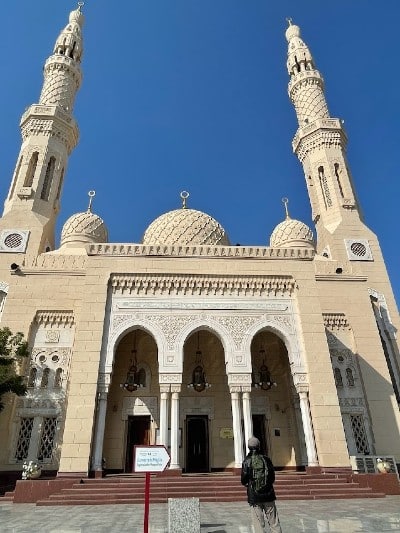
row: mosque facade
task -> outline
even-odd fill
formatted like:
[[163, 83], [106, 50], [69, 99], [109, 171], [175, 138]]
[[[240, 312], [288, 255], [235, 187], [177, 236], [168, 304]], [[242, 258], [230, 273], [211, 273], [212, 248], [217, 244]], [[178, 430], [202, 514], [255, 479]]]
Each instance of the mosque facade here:
[[80, 7], [72, 12], [44, 66], [44, 80], [39, 102], [29, 107], [21, 117], [22, 144], [0, 222], [0, 273], [1, 326], [23, 332], [30, 345], [30, 358], [21, 370], [26, 377], [27, 393], [23, 398], [9, 394], [0, 419], [0, 473], [21, 472], [24, 461], [37, 461], [44, 471], [60, 476], [100, 476], [107, 472], [132, 473], [135, 445], [165, 444], [171, 456], [169, 470], [188, 472], [228, 471], [240, 468], [249, 436], [256, 435], [276, 467], [291, 470], [308, 468], [337, 469], [385, 456], [400, 463], [400, 359], [396, 332], [400, 327], [397, 307], [376, 235], [364, 223], [346, 158], [346, 134], [341, 120], [330, 116], [324, 93], [323, 80], [296, 24], [287, 28], [289, 95], [299, 121], [292, 147], [303, 166], [316, 234], [303, 222], [291, 218], [286, 202], [286, 218], [273, 230], [269, 246], [232, 245], [224, 228], [213, 217], [189, 207], [188, 195], [183, 191], [181, 208], [161, 215], [146, 230], [141, 243], [109, 243], [106, 225], [89, 204], [87, 211], [72, 215], [63, 226], [59, 247], [54, 238], [68, 158], [78, 141], [78, 128], [72, 112], [81, 80], [82, 32], [84, 16]]

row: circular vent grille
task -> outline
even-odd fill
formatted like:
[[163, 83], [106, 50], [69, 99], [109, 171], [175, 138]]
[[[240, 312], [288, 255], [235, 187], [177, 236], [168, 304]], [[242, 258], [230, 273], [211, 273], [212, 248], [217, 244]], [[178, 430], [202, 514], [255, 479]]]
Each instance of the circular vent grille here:
[[365, 245], [361, 243], [357, 242], [353, 242], [355, 243], [352, 243], [350, 248], [352, 253], [356, 256], [359, 257], [363, 257], [367, 254], [367, 250]]
[[4, 245], [9, 248], [15, 248], [19, 247], [22, 243], [23, 239], [22, 235], [15, 233], [11, 233], [6, 237], [4, 241]]

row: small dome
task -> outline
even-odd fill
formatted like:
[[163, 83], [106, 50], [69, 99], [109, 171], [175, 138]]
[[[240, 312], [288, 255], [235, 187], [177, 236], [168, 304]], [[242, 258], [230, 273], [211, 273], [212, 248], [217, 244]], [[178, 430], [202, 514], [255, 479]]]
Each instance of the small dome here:
[[300, 30], [299, 26], [289, 23], [289, 25], [285, 33], [286, 38], [288, 42], [292, 39], [298, 37], [300, 37]]
[[76, 244], [81, 243], [103, 243], [108, 241], [108, 232], [103, 220], [89, 210], [88, 211], [75, 214], [70, 217], [64, 224], [61, 235], [61, 246], [72, 243]]
[[196, 210], [185, 208], [181, 208], [163, 214], [152, 222], [145, 232], [142, 241], [143, 244], [150, 245], [173, 245], [177, 244], [186, 245], [230, 245], [229, 240], [225, 231], [219, 223], [212, 217], [202, 212]]
[[304, 223], [302, 222], [288, 217], [288, 218], [276, 226], [270, 237], [270, 247], [310, 247], [314, 248], [315, 247], [312, 230]]
[[76, 23], [80, 26], [82, 27], [84, 22], [84, 16], [81, 10], [81, 6], [79, 6], [78, 9], [71, 11], [69, 17], [69, 21], [72, 25], [72, 23]]

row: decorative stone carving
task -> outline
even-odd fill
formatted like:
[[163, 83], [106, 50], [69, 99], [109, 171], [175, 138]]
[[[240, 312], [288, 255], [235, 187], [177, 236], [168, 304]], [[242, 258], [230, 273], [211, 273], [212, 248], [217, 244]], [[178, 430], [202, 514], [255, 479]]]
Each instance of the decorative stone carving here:
[[339, 405], [344, 408], [357, 408], [364, 407], [365, 403], [363, 398], [359, 397], [355, 398], [339, 398]]
[[36, 324], [46, 326], [50, 325], [52, 326], [54, 325], [66, 327], [68, 326], [71, 327], [75, 324], [73, 311], [67, 311], [50, 310], [46, 311], [37, 311], [35, 318]]
[[45, 333], [45, 342], [48, 343], [58, 343], [60, 338], [60, 331], [58, 330], [46, 330]]
[[302, 392], [308, 392], [309, 389], [308, 376], [306, 373], [296, 373], [296, 371], [293, 375], [293, 380], [297, 393]]
[[344, 313], [324, 313], [323, 315], [324, 323], [325, 327], [331, 330], [334, 329], [349, 329], [350, 326], [346, 317]]
[[[201, 275], [168, 274], [160, 275], [138, 273], [136, 274], [114, 274], [111, 279], [111, 285], [115, 294], [128, 291], [132, 294], [141, 295], [174, 295], [178, 296], [189, 295], [194, 296], [217, 295], [233, 297], [244, 296], [258, 296], [282, 294], [291, 294], [296, 287], [296, 283], [292, 276], [288, 275], [264, 276], [255, 275], [242, 277], [235, 276]], [[276, 253], [285, 255], [287, 249], [278, 249]]]
[[64, 367], [68, 366], [71, 354], [71, 348], [46, 348], [36, 347], [32, 349], [31, 358], [33, 362], [37, 364], [41, 364], [46, 363], [47, 366], [51, 366]]
[[230, 333], [237, 349], [240, 348], [246, 332], [252, 326], [257, 322], [261, 320], [261, 315], [249, 316], [245, 316], [230, 315], [226, 316], [216, 316], [212, 318], [216, 321], [225, 327]]
[[157, 397], [124, 397], [123, 401], [122, 414], [122, 419], [127, 420], [128, 416], [132, 416], [150, 415], [154, 419], [158, 418], [157, 417], [158, 401]]
[[307, 248], [300, 248], [277, 249], [268, 247], [236, 246], [190, 245], [160, 245], [118, 244], [109, 243], [111, 244], [91, 244], [86, 247], [88, 255], [113, 256], [150, 256], [154, 255], [161, 256], [186, 257], [248, 257], [260, 259], [284, 259], [313, 260], [315, 254], [315, 250]]
[[195, 321], [198, 317], [195, 315], [161, 315], [145, 315], [145, 320], [156, 324], [163, 332], [167, 342], [167, 348], [171, 351], [174, 347], [175, 341], [177, 337], [180, 332], [185, 326], [191, 322]]
[[159, 374], [159, 380], [160, 384], [178, 384], [182, 382], [182, 374], [178, 373], [179, 374], [168, 374], [162, 373], [164, 374]]

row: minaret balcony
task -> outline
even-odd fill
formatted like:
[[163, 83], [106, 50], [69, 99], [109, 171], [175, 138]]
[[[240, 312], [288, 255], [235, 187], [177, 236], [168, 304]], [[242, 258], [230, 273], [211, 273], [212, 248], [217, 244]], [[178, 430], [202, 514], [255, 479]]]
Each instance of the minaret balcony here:
[[[343, 147], [347, 145], [347, 137], [343, 127], [343, 124], [341, 120], [336, 118], [319, 118], [301, 127], [299, 127], [293, 139], [292, 144], [293, 150], [296, 154], [300, 148], [303, 141], [307, 141], [313, 134], [318, 133], [324, 134], [331, 133]], [[323, 143], [325, 135], [321, 135], [321, 140]]]

